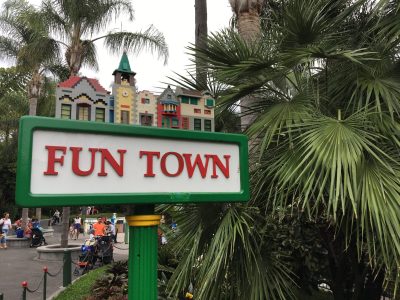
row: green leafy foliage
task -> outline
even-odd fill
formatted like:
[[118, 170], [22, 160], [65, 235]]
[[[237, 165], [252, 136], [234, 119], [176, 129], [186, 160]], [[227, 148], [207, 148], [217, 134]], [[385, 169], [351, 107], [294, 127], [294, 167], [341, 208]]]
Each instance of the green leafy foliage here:
[[[398, 21], [399, 5], [394, 1], [379, 1], [311, 0], [301, 1], [288, 0], [284, 1], [270, 1], [265, 10], [266, 20], [262, 38], [249, 44], [243, 41], [235, 31], [227, 30], [210, 36], [207, 49], [192, 49], [192, 55], [209, 68], [209, 74], [227, 88], [218, 94], [217, 105], [223, 108], [236, 108], [239, 99], [249, 96], [253, 99], [249, 112], [255, 116], [255, 120], [246, 132], [254, 144], [251, 160], [252, 201], [249, 207], [255, 207], [267, 217], [283, 211], [282, 226], [291, 228], [293, 208], [301, 212], [299, 226], [306, 231], [293, 240], [289, 229], [288, 241], [278, 253], [288, 253], [287, 262], [296, 282], [301, 285], [316, 287], [318, 280], [328, 283], [336, 299], [379, 299], [383, 289], [383, 278], [399, 281], [396, 272], [400, 266], [400, 220], [398, 216], [400, 212], [400, 160], [399, 143], [400, 107], [398, 66], [399, 32]], [[297, 256], [296, 249], [307, 251], [307, 243], [314, 244], [306, 235], [307, 230], [313, 234], [322, 255], [313, 255], [316, 260], [312, 263], [303, 256], [303, 262], [290, 259]], [[184, 226], [182, 231], [196, 239], [204, 224], [200, 223], [190, 232]], [[226, 260], [213, 259], [220, 269], [226, 266]], [[303, 274], [304, 268], [319, 275], [314, 278]], [[192, 260], [186, 267], [202, 256], [190, 253]], [[219, 236], [223, 240], [229, 244], [229, 237]], [[212, 251], [211, 247], [203, 252]]]
[[116, 262], [106, 269], [102, 277], [98, 278], [91, 288], [92, 292], [90, 296], [86, 297], [86, 300], [104, 299], [105, 300], [126, 300], [127, 296], [128, 286], [127, 287], [128, 270], [127, 261], [120, 262]]

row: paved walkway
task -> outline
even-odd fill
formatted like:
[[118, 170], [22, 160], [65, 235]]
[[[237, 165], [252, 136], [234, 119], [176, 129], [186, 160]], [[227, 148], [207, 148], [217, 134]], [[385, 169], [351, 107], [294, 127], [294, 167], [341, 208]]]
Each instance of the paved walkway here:
[[[49, 273], [54, 274], [58, 272], [61, 268], [62, 262], [46, 261], [36, 259], [37, 253], [35, 248], [24, 248], [20, 249], [14, 248], [7, 248], [9, 249], [0, 251], [0, 293], [4, 293], [4, 300], [21, 300], [22, 292], [21, 282], [27, 281], [29, 289], [35, 289], [39, 284], [43, 277], [43, 267], [47, 265]], [[48, 276], [47, 285], [47, 295], [48, 297], [57, 291], [62, 285], [62, 271], [55, 277]], [[53, 226], [55, 231], [53, 237], [46, 237], [46, 241], [50, 244], [56, 244], [60, 242], [60, 232], [61, 226]], [[114, 248], [114, 260], [126, 260], [128, 257], [128, 251]], [[28, 300], [43, 300], [43, 284], [38, 291], [32, 294], [28, 292], [27, 297]], [[123, 243], [123, 234], [119, 234], [117, 247], [125, 249], [129, 246]], [[81, 236], [78, 241], [70, 240], [71, 243], [83, 243], [85, 237]], [[72, 275], [72, 280], [78, 278]], [[73, 272], [74, 267], [71, 268]]]

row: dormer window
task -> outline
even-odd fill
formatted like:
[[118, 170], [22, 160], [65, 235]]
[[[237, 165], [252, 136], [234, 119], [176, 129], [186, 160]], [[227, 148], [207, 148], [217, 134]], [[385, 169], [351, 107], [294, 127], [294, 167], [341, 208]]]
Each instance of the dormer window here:
[[210, 98], [207, 98], [206, 100], [206, 104], [204, 104], [208, 107], [214, 107], [215, 105], [215, 100]]

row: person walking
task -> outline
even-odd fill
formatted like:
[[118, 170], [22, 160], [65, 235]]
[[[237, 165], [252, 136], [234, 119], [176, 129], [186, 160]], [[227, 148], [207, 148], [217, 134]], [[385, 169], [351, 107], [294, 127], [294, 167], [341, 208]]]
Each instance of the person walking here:
[[107, 224], [107, 228], [106, 231], [107, 235], [110, 235], [113, 242], [116, 243], [116, 231], [115, 226], [112, 222], [108, 221], [105, 223]]
[[60, 213], [58, 209], [57, 208], [53, 215], [53, 225], [61, 223], [60, 222]]
[[7, 213], [4, 213], [3, 217], [0, 221], [1, 232], [0, 249], [7, 249], [7, 243], [6, 245], [7, 240], [7, 236], [10, 229], [11, 229], [12, 225], [11, 221], [9, 217], [9, 213], [5, 212]]
[[99, 217], [97, 223], [93, 224], [94, 235], [97, 236], [104, 236], [106, 232], [106, 226], [103, 222], [103, 218], [101, 217]]
[[79, 237], [80, 232], [81, 228], [81, 217], [77, 215], [74, 219], [74, 229], [75, 239], [76, 241]]

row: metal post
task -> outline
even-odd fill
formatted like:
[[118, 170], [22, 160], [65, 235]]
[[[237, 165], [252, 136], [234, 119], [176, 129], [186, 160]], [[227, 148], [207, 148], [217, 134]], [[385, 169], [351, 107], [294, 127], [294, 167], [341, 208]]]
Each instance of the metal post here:
[[43, 269], [44, 273], [43, 286], [43, 300], [46, 300], [47, 296], [47, 277], [48, 269], [46, 265]]
[[125, 222], [124, 225], [124, 243], [127, 244], [129, 243], [129, 226], [127, 222]]
[[27, 281], [23, 281], [21, 284], [23, 288], [22, 299], [22, 300], [26, 300], [27, 291], [28, 283]]
[[64, 287], [68, 286], [71, 282], [71, 252], [67, 250], [64, 250], [64, 256], [63, 275], [63, 287]]
[[3, 300], [4, 296], [3, 293], [0, 293], [0, 300]]
[[154, 205], [142, 206], [136, 206], [136, 215], [126, 217], [129, 224], [129, 253], [128, 268], [129, 272], [128, 281], [128, 300], [156, 300], [158, 296], [157, 283], [157, 271], [158, 249], [158, 244], [157, 231], [160, 220], [160, 215], [154, 215]]

